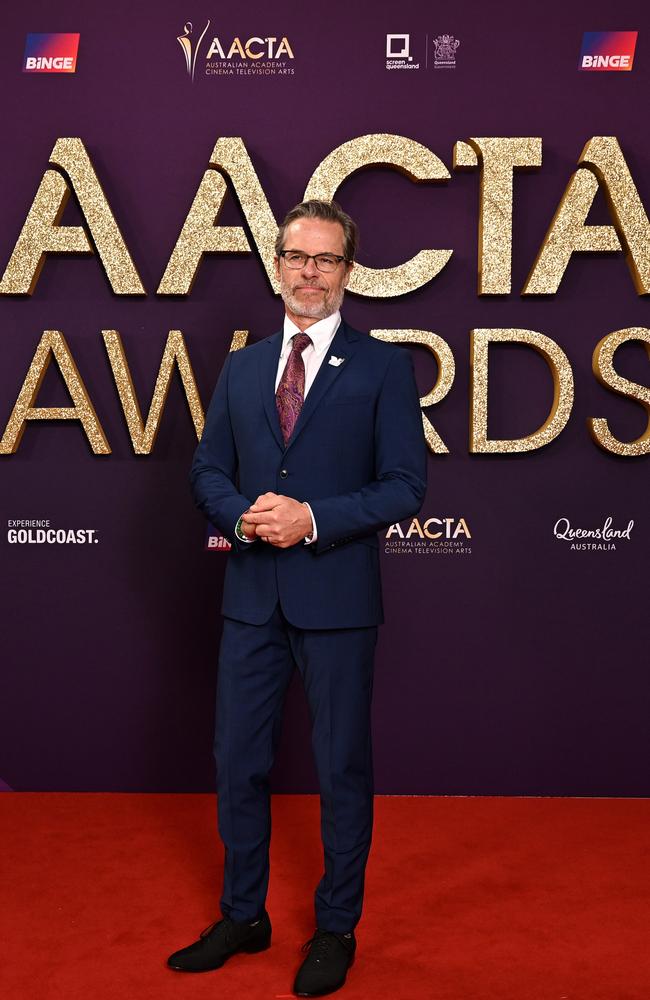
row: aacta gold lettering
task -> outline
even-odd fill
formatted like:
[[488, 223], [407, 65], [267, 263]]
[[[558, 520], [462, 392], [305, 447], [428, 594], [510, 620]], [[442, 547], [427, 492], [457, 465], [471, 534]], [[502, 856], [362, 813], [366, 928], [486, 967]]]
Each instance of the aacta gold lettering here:
[[45, 172], [0, 284], [0, 294], [32, 295], [47, 253], [94, 253], [92, 244], [83, 227], [59, 225], [72, 190], [74, 191], [113, 292], [118, 295], [143, 295], [145, 291], [103, 190], [80, 138], [65, 138], [56, 140], [49, 162], [57, 169], [49, 169]]
[[134, 452], [138, 454], [149, 454], [154, 446], [176, 363], [198, 439], [202, 435], [204, 424], [204, 415], [186, 345], [181, 331], [171, 330], [169, 334], [158, 373], [146, 424], [143, 424], [140, 408], [120, 336], [117, 331], [102, 331], [103, 338], [129, 432]]
[[[110, 449], [102, 428], [63, 334], [58, 331], [45, 331], [39, 343], [0, 442], [0, 455], [16, 453], [28, 420], [80, 420], [94, 454], [109, 454]], [[52, 358], [55, 360], [74, 404], [70, 407], [36, 407], [34, 402]]]
[[601, 339], [595, 348], [592, 361], [592, 369], [596, 377], [604, 386], [621, 395], [637, 401], [645, 409], [646, 427], [644, 431], [636, 440], [629, 442], [621, 442], [611, 433], [606, 418], [589, 418], [587, 422], [592, 438], [603, 449], [619, 456], [637, 456], [650, 453], [650, 389], [625, 379], [615, 371], [613, 361], [616, 350], [624, 343], [632, 341], [642, 342], [650, 360], [650, 330], [638, 327], [633, 327], [614, 332]]
[[[570, 260], [574, 252], [610, 252], [623, 250], [638, 294], [650, 294], [650, 224], [617, 140], [613, 137], [594, 137], [585, 146], [579, 159], [579, 168], [573, 175], [561, 200], [521, 294], [555, 294]], [[587, 225], [586, 220], [599, 187], [603, 192], [614, 225]]]
[[478, 238], [478, 295], [506, 294], [511, 291], [512, 234], [513, 187], [514, 170], [534, 170], [542, 165], [542, 138], [523, 137], [519, 138], [470, 138], [467, 143], [457, 142], [454, 148], [454, 169], [472, 169], [480, 164], [480, 184]]
[[[522, 295], [555, 295], [574, 252], [623, 252], [638, 295], [650, 295], [650, 223], [616, 137], [595, 136], [585, 145], [522, 291]], [[57, 139], [50, 161], [53, 168], [46, 171], [0, 283], [0, 295], [32, 295], [47, 253], [92, 253], [94, 243], [114, 294], [141, 295], [145, 290], [81, 139]], [[273, 269], [273, 247], [278, 226], [242, 138], [224, 137], [217, 141], [156, 293], [188, 296], [205, 253], [258, 253], [274, 294], [280, 293]], [[478, 287], [479, 295], [506, 294], [511, 290], [513, 171], [537, 169], [541, 164], [541, 137], [481, 137], [454, 144], [455, 169], [480, 169]], [[447, 183], [451, 176], [443, 162], [426, 146], [401, 135], [378, 133], [353, 138], [332, 151], [317, 167], [306, 187], [305, 197], [333, 198], [341, 184], [356, 171], [373, 166], [392, 166], [416, 182]], [[373, 268], [359, 262], [353, 271], [347, 291], [370, 299], [407, 295], [433, 281], [452, 258], [452, 249], [424, 249], [393, 268]], [[253, 247], [242, 227], [217, 225], [230, 182], [253, 236]], [[598, 189], [604, 193], [613, 224], [594, 226], [585, 223]], [[59, 224], [71, 190], [76, 194], [88, 229]], [[276, 40], [249, 38], [247, 58], [258, 58], [258, 42]]]
[[[519, 329], [475, 329], [470, 332], [471, 348], [471, 376], [470, 453], [515, 453], [535, 450], [549, 443], [561, 432], [568, 420], [572, 409], [574, 396], [573, 377], [569, 360], [556, 342], [538, 332]], [[550, 369], [553, 381], [554, 395], [550, 413], [540, 428], [523, 438], [497, 440], [488, 438], [488, 351], [490, 343], [526, 343], [543, 357]]]
[[[573, 401], [573, 375], [569, 361], [559, 345], [539, 332], [519, 329], [477, 329], [470, 332], [471, 373], [470, 392], [470, 453], [528, 453], [553, 442], [570, 418]], [[28, 420], [79, 420], [94, 454], [110, 454], [111, 450], [62, 332], [45, 331], [38, 345], [0, 442], [0, 455], [16, 454]], [[497, 440], [488, 438], [488, 349], [493, 343], [520, 343], [533, 348], [546, 360], [553, 381], [554, 397], [549, 415], [542, 426], [524, 438]], [[181, 331], [170, 330], [163, 353], [147, 418], [143, 419], [119, 332], [103, 331], [104, 344], [134, 452], [138, 454], [152, 453], [174, 371], [177, 367], [198, 440], [204, 428], [204, 414], [187, 348]], [[616, 348], [628, 341], [642, 341], [650, 357], [650, 329], [635, 327], [610, 333], [597, 344], [593, 358], [593, 372], [605, 387], [640, 403], [645, 409], [648, 424], [643, 434], [632, 442], [622, 442], [613, 436], [604, 417], [590, 418], [588, 424], [592, 438], [600, 448], [624, 457], [642, 456], [650, 451], [650, 388], [628, 381], [617, 374], [612, 363]], [[423, 346], [435, 356], [439, 373], [433, 388], [420, 399], [421, 407], [430, 407], [445, 398], [454, 380], [454, 359], [448, 344], [436, 334], [420, 330], [372, 330], [372, 335], [385, 341]], [[56, 361], [74, 405], [70, 407], [36, 407], [35, 400], [52, 357]], [[429, 449], [438, 455], [449, 451], [428, 418], [423, 413], [423, 430]], [[239, 330], [233, 332], [230, 351], [238, 350], [246, 345], [249, 331]]]
[[[437, 362], [438, 372], [436, 381], [430, 392], [420, 398], [421, 409], [434, 405], [445, 398], [452, 386], [455, 374], [455, 364], [453, 355], [447, 343], [440, 337], [429, 331], [410, 329], [412, 330], [371, 330], [369, 334], [377, 339], [395, 343], [423, 345], [432, 353]], [[439, 454], [448, 453], [448, 449], [428, 418], [423, 411], [422, 416], [424, 435], [431, 452]]]
[[[331, 201], [342, 182], [357, 170], [374, 165], [387, 165], [398, 169], [413, 181], [446, 182], [451, 176], [442, 161], [425, 146], [409, 138], [390, 134], [371, 134], [348, 141], [331, 152], [322, 162], [312, 176], [305, 191], [305, 200], [313, 198]], [[409, 293], [427, 284], [445, 267], [452, 255], [452, 250], [438, 250], [428, 249], [421, 251], [412, 258], [396, 267], [384, 269], [370, 268], [358, 263], [353, 269], [348, 288], [349, 292], [373, 298], [393, 297]], [[382, 210], [390, 211], [388, 206], [381, 206]]]
[[277, 224], [242, 140], [238, 138], [221, 138], [216, 143], [210, 158], [210, 166], [204, 175], [158, 289], [158, 294], [187, 295], [191, 290], [204, 253], [239, 252], [252, 252], [243, 227], [221, 227], [217, 225], [227, 190], [225, 177], [231, 181], [258, 250], [274, 293], [279, 293], [279, 284], [275, 276], [273, 264], [275, 238], [277, 234]]

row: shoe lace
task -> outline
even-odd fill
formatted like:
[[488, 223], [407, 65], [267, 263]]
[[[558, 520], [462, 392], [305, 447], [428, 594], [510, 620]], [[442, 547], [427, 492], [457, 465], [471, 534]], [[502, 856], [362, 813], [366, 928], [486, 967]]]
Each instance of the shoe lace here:
[[326, 958], [335, 941], [339, 941], [339, 936], [331, 932], [321, 932], [317, 931], [302, 947], [302, 951], [310, 950], [310, 956], [319, 961]]

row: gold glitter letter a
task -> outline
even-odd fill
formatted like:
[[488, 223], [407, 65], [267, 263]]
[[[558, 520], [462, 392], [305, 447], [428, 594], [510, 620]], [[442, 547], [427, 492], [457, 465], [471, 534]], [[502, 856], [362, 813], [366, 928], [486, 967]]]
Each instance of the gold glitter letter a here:
[[[58, 331], [44, 331], [10, 417], [0, 444], [0, 454], [8, 455], [17, 452], [27, 420], [51, 420], [60, 419], [80, 421], [95, 454], [110, 454], [110, 448], [63, 334]], [[56, 360], [74, 405], [70, 407], [37, 407], [33, 405], [52, 357]]]
[[78, 138], [61, 138], [56, 141], [49, 162], [66, 173], [70, 183], [56, 170], [49, 169], [45, 172], [0, 284], [0, 294], [33, 294], [47, 252], [93, 254], [93, 248], [84, 229], [77, 226], [61, 226], [60, 221], [72, 190], [74, 190], [113, 291], [120, 295], [140, 295], [145, 291], [99, 181], [90, 162], [82, 140]]
[[[523, 289], [522, 295], [556, 293], [572, 254], [578, 251], [607, 252], [624, 250], [637, 293], [641, 295], [650, 294], [650, 225], [642, 203], [616, 138], [596, 136], [588, 142], [581, 153], [578, 170], [572, 175]], [[600, 185], [615, 225], [586, 225], [585, 221]]]
[[190, 293], [204, 253], [233, 253], [250, 252], [251, 248], [243, 227], [217, 226], [227, 189], [226, 182], [220, 170], [229, 178], [234, 188], [258, 249], [273, 291], [279, 294], [279, 286], [273, 273], [274, 244], [278, 227], [242, 140], [234, 137], [218, 139], [210, 158], [210, 168], [205, 172], [157, 291], [158, 294], [186, 295]]

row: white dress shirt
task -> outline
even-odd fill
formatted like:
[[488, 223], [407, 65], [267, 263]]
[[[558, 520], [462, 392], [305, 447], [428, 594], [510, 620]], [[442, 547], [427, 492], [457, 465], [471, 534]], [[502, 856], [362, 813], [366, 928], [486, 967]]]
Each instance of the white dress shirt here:
[[[328, 350], [341, 321], [340, 310], [335, 313], [311, 325], [303, 332], [285, 313], [283, 329], [283, 342], [276, 375], [275, 386], [276, 393], [292, 347], [292, 340], [295, 334], [305, 332], [313, 341], [301, 352], [305, 369], [305, 378], [304, 397], [305, 399]], [[305, 538], [305, 544], [311, 544], [317, 540], [317, 529], [315, 519], [310, 505], [304, 501], [310, 512], [312, 523], [312, 533]], [[237, 536], [241, 541], [252, 542], [257, 539], [247, 539], [243, 534], [236, 532]]]

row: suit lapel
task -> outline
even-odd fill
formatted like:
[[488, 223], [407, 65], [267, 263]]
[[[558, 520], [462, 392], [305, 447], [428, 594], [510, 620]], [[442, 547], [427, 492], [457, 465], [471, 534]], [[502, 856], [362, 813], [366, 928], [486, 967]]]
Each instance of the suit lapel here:
[[[275, 398], [275, 383], [283, 339], [283, 329], [266, 339], [266, 350], [260, 352], [259, 373], [261, 397], [270, 427], [283, 452], [292, 446], [308, 422], [322, 398], [349, 362], [357, 347], [358, 334], [342, 320], [329, 348], [322, 361], [315, 379], [310, 388], [302, 407], [292, 435], [285, 449]], [[331, 356], [344, 359], [341, 363], [335, 366], [328, 363]]]
[[260, 351], [259, 372], [261, 397], [270, 427], [280, 447], [284, 450], [284, 443], [279, 421], [275, 397], [275, 382], [283, 340], [283, 331], [281, 330], [265, 340], [265, 351]]

